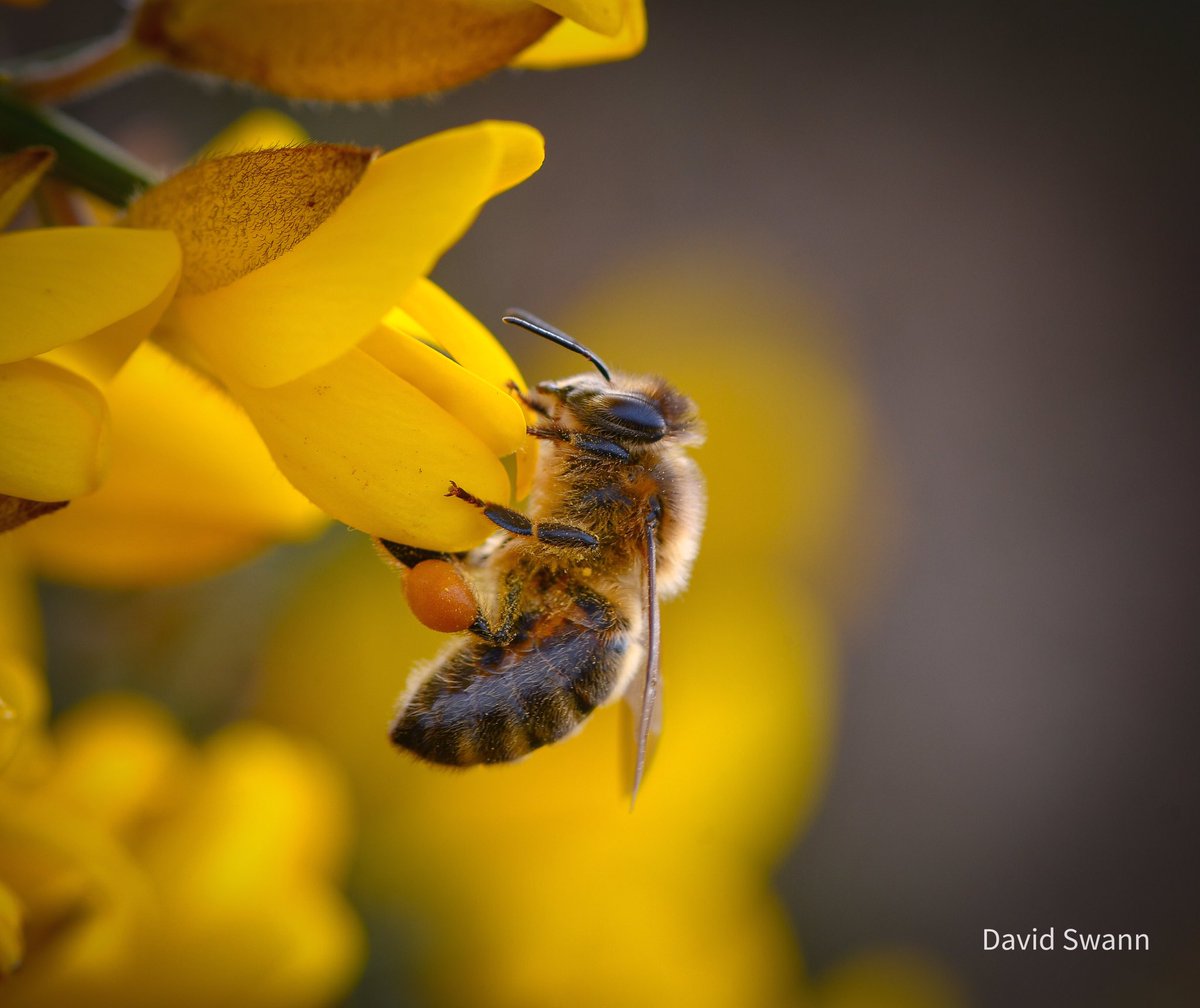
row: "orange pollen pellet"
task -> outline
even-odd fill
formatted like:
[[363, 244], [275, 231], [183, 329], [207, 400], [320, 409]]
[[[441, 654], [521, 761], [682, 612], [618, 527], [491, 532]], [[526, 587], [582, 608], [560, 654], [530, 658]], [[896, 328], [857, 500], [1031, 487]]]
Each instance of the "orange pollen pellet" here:
[[408, 571], [405, 581], [406, 598], [413, 613], [422, 624], [436, 631], [449, 633], [466, 630], [476, 618], [477, 606], [473, 592], [460, 571], [452, 564], [444, 560], [430, 559], [417, 564]]

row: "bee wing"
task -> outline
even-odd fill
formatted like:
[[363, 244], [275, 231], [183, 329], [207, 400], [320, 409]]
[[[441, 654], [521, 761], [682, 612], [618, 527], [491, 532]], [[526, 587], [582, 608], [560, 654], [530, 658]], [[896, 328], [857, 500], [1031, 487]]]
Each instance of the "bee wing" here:
[[646, 525], [644, 576], [645, 626], [646, 635], [644, 660], [640, 671], [633, 677], [624, 697], [633, 714], [634, 750], [635, 754], [632, 778], [631, 801], [635, 801], [647, 764], [652, 733], [656, 741], [662, 726], [662, 714], [660, 660], [660, 625], [656, 575], [657, 549], [656, 541], [657, 515], [652, 512]]
[[661, 679], [654, 685], [647, 727], [642, 729], [648, 681], [648, 668], [643, 662], [625, 690], [622, 717], [624, 735], [627, 741], [623, 749], [625, 790], [635, 799], [646, 769], [652, 763], [662, 725], [662, 698]]

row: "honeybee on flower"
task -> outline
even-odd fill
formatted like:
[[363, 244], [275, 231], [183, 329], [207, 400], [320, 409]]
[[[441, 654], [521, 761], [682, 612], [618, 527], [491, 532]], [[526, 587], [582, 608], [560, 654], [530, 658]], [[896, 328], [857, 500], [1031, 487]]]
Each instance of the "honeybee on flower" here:
[[600, 358], [562, 332], [525, 313], [510, 313], [504, 319], [588, 357], [599, 372], [541, 384], [520, 399], [540, 420], [527, 430], [549, 449], [539, 454], [528, 515], [480, 498], [452, 481], [447, 495], [477, 509], [499, 529], [482, 547], [464, 554], [440, 553], [380, 539], [383, 550], [410, 571], [405, 589], [414, 612], [430, 628], [465, 632], [434, 663], [417, 666], [398, 704], [390, 735], [395, 744], [433, 762], [459, 766], [510, 761], [572, 734], [595, 708], [624, 694], [636, 711], [635, 797], [644, 771], [649, 734], [661, 724], [659, 601], [683, 590], [698, 549], [705, 507], [702, 476], [685, 449], [703, 441], [695, 405], [660, 378], [613, 375]]

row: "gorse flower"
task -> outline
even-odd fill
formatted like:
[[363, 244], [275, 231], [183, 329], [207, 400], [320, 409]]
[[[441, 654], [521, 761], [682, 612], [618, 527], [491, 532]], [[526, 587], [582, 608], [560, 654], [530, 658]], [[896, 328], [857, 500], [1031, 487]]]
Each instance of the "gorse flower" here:
[[106, 395], [111, 431], [111, 459], [104, 481], [96, 491], [73, 501], [68, 507], [30, 523], [13, 534], [29, 562], [44, 576], [79, 584], [131, 587], [183, 581], [219, 571], [246, 559], [273, 543], [308, 538], [326, 523], [328, 517], [292, 487], [279, 472], [249, 419], [228, 397], [152, 343], [143, 343], [108, 386]]
[[345, 812], [335, 778], [322, 759], [268, 728], [241, 724], [226, 729], [197, 752], [184, 741], [164, 711], [138, 699], [113, 697], [93, 701], [74, 711], [55, 732], [56, 756], [35, 786], [0, 783], [0, 892], [8, 892], [20, 928], [9, 931], [10, 966], [21, 965], [5, 981], [5, 1002], [13, 1006], [75, 1003], [135, 1005], [322, 1005], [353, 978], [361, 952], [357, 922], [334, 887], [345, 839]]
[[642, 0], [358, 0], [352, 4], [331, 0], [142, 0], [124, 30], [77, 61], [40, 79], [23, 82], [29, 95], [56, 100], [112, 76], [155, 62], [243, 82], [289, 97], [341, 101], [396, 99], [456, 87], [507, 65], [544, 69], [627, 58], [642, 50], [647, 32]]
[[454, 472], [493, 498], [511, 495], [509, 477], [500, 459], [525, 448], [525, 416], [506, 386], [521, 376], [487, 331], [425, 276], [441, 253], [463, 232], [486, 200], [524, 179], [540, 165], [544, 151], [539, 133], [521, 124], [490, 122], [441, 133], [377, 158], [364, 148], [317, 145], [245, 152], [202, 162], [153, 189], [129, 208], [131, 225], [173, 228], [184, 251], [180, 292], [155, 331], [159, 342], [216, 379], [246, 411], [287, 479], [330, 515], [372, 534], [434, 548], [459, 549], [481, 541], [489, 531], [486, 520], [441, 498]]
[[[162, 229], [64, 227], [11, 232], [0, 235], [0, 302], [5, 306], [0, 332], [0, 493], [8, 498], [6, 527], [15, 527], [53, 503], [73, 499], [95, 490], [105, 475], [109, 457], [110, 425], [104, 390], [108, 382], [161, 316], [173, 294], [180, 275], [180, 249], [172, 232]], [[9, 221], [53, 157], [46, 151], [26, 151], [0, 160], [0, 225]]]
[[45, 696], [37, 663], [32, 601], [8, 544], [0, 548], [0, 933], [0, 969], [7, 1005], [109, 1004], [132, 1008], [166, 1005], [322, 1005], [334, 999], [355, 975], [361, 955], [360, 926], [335, 887], [348, 837], [348, 815], [338, 776], [321, 756], [267, 727], [243, 723], [228, 727], [199, 749], [186, 742], [166, 712], [144, 700], [117, 696], [92, 700], [61, 719], [51, 735], [44, 730]]
[[[128, 209], [124, 228], [70, 228], [70, 235], [154, 236], [173, 250], [171, 291], [139, 316], [141, 329], [125, 326], [120, 347], [126, 356], [153, 325], [154, 342], [142, 345], [109, 382], [107, 403], [97, 394], [91, 458], [104, 453], [106, 481], [93, 461], [90, 481], [55, 499], [89, 494], [22, 531], [21, 542], [39, 571], [78, 582], [117, 585], [155, 584], [211, 573], [277, 540], [305, 537], [329, 515], [372, 534], [435, 548], [462, 548], [483, 540], [491, 529], [481, 517], [442, 498], [450, 478], [465, 479], [493, 498], [507, 499], [513, 491], [503, 457], [515, 455], [518, 493], [526, 488], [530, 469], [523, 412], [508, 389], [522, 379], [508, 356], [481, 324], [425, 276], [442, 252], [462, 234], [486, 199], [527, 177], [542, 162], [542, 137], [520, 124], [486, 123], [449, 131], [386, 154], [344, 145], [295, 144], [294, 126], [278, 117], [239, 126], [213, 143], [224, 155], [200, 161], [146, 192]], [[39, 414], [12, 398], [8, 469], [44, 479], [64, 464], [57, 447], [38, 440]], [[12, 493], [31, 498], [44, 487], [11, 481]], [[245, 150], [264, 136], [293, 145]]]

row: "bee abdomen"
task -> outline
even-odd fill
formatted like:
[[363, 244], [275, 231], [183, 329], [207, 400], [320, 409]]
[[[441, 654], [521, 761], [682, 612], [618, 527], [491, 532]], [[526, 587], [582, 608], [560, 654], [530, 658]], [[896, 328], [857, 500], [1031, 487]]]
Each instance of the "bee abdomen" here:
[[515, 644], [501, 650], [477, 641], [449, 657], [415, 693], [392, 725], [392, 742], [433, 763], [458, 766], [512, 761], [571, 734], [593, 710], [611, 696], [627, 642], [622, 630], [602, 631], [570, 624], [556, 633], [542, 637], [534, 646]]

